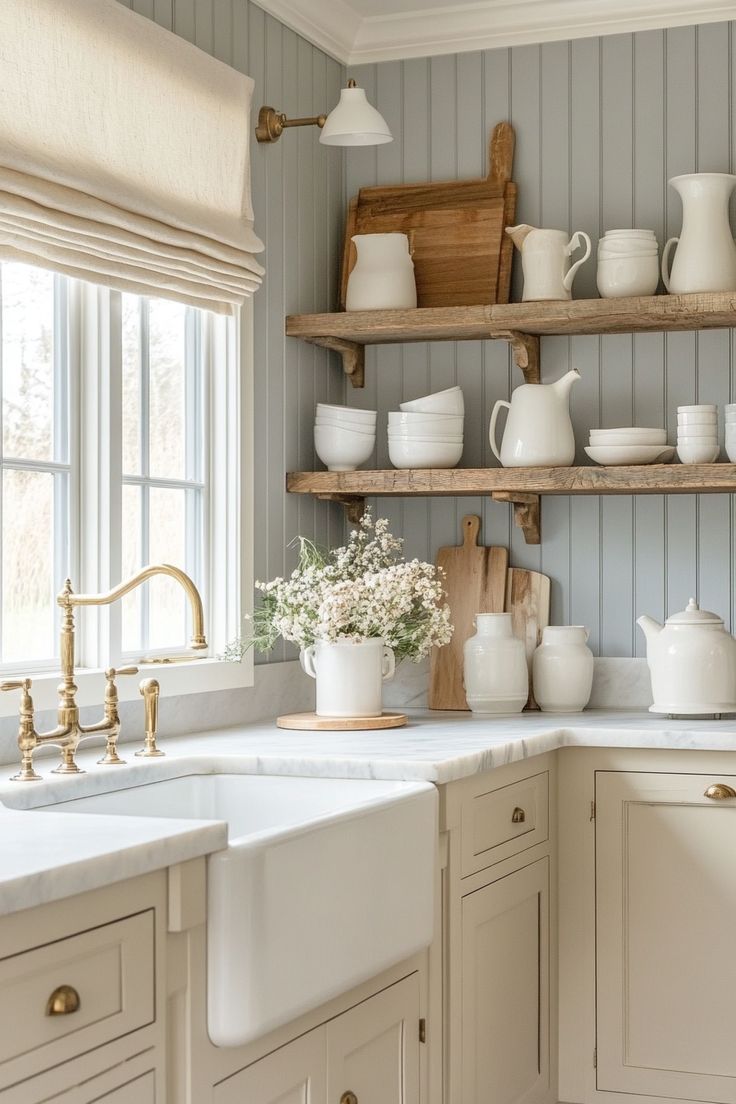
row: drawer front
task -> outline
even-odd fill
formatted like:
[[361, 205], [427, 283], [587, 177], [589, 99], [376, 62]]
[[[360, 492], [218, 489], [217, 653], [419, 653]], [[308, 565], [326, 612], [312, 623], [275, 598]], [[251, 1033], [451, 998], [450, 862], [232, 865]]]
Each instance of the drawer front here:
[[468, 799], [462, 808], [462, 875], [467, 876], [508, 858], [513, 855], [547, 840], [549, 835], [549, 774], [545, 771], [531, 777]]
[[[154, 968], [154, 910], [148, 911], [0, 960], [0, 989], [4, 997], [0, 1005], [0, 1079], [9, 1084], [12, 1075], [31, 1059], [34, 1073], [51, 1067], [148, 1024], [155, 1019]], [[52, 994], [57, 994], [57, 1014], [48, 1014]]]

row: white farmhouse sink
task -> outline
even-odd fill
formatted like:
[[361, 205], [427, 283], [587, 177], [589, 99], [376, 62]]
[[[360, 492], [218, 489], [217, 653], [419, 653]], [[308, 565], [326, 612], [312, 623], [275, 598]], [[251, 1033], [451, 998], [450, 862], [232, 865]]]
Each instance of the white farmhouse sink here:
[[429, 945], [432, 939], [438, 796], [433, 785], [421, 783], [234, 775], [192, 775], [63, 802], [55, 807], [70, 812], [223, 820], [229, 824], [229, 846], [208, 858], [208, 1027], [211, 1040], [218, 1046], [241, 1045], [298, 1016]]

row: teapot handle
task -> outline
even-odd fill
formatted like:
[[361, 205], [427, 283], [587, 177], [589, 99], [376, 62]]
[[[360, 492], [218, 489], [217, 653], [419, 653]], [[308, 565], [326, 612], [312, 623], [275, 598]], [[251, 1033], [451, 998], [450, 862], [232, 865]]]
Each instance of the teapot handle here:
[[495, 434], [495, 428], [498, 415], [501, 408], [506, 407], [509, 411], [511, 408], [511, 404], [504, 400], [499, 399], [495, 404], [491, 416], [489, 430], [489, 440], [492, 452], [498, 461], [502, 463], [501, 457], [496, 443]]
[[570, 267], [563, 280], [563, 285], [568, 292], [571, 289], [575, 274], [581, 265], [587, 260], [591, 253], [591, 241], [589, 236], [583, 231], [576, 231], [572, 236], [566, 249], [566, 253], [569, 257], [574, 250], [578, 248], [584, 243], [586, 244], [586, 251], [584, 255]]
[[673, 245], [679, 242], [679, 237], [672, 237], [666, 242], [662, 252], [661, 267], [662, 280], [668, 293], [670, 292], [670, 272], [668, 268], [668, 260], [670, 251]]

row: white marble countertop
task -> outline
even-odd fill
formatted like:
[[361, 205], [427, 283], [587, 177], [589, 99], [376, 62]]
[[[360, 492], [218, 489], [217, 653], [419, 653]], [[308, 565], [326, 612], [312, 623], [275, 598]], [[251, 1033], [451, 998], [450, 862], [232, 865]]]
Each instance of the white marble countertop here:
[[[78, 761], [87, 773], [70, 778], [49, 775], [52, 761], [39, 755], [36, 766], [45, 781], [26, 785], [0, 780], [0, 914], [31, 907], [212, 852], [226, 846], [227, 826], [217, 822], [85, 815], [51, 811], [30, 811], [56, 802], [191, 773], [252, 773], [416, 781], [421, 780], [442, 784], [563, 747], [610, 747], [736, 751], [736, 720], [669, 720], [647, 713], [593, 711], [569, 716], [536, 713], [495, 719], [455, 713], [416, 711], [405, 728], [371, 732], [285, 732], [266, 722], [165, 740], [166, 758], [150, 761], [132, 759], [125, 765], [111, 769], [96, 765], [99, 749], [82, 752]], [[0, 768], [7, 777], [13, 771]]]

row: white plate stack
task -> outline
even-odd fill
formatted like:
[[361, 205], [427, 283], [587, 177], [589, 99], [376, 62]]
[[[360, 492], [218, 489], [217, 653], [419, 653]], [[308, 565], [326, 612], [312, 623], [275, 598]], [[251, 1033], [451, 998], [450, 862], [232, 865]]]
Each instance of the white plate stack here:
[[319, 403], [316, 408], [314, 435], [315, 452], [330, 471], [353, 471], [370, 457], [375, 447], [377, 412], [373, 411]]
[[727, 404], [725, 407], [725, 447], [728, 458], [731, 463], [736, 463], [736, 404]]
[[645, 427], [620, 427], [608, 429], [594, 429], [590, 431], [590, 446], [585, 449], [586, 454], [596, 463], [611, 466], [665, 463], [673, 458], [674, 448], [667, 446], [667, 433], [665, 429]]
[[400, 410], [388, 413], [388, 447], [390, 460], [394, 467], [401, 469], [446, 468], [455, 467], [461, 458], [463, 449], [464, 400], [461, 388], [456, 386], [446, 390], [400, 404]]
[[720, 452], [718, 437], [717, 406], [710, 404], [681, 406], [677, 408], [678, 428], [677, 449], [678, 457], [683, 464], [705, 464], [714, 462], [718, 459]]

